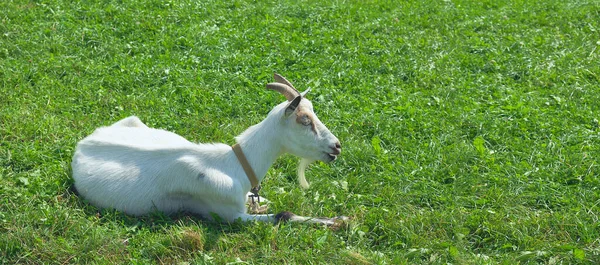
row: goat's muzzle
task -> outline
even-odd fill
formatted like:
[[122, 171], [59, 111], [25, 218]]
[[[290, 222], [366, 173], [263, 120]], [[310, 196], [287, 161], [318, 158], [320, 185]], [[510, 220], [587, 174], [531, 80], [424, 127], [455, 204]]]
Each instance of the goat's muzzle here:
[[330, 162], [335, 160], [340, 153], [341, 155], [341, 145], [338, 140], [334, 145], [330, 147], [331, 151], [332, 152], [328, 153], [327, 154], [330, 159], [329, 163]]

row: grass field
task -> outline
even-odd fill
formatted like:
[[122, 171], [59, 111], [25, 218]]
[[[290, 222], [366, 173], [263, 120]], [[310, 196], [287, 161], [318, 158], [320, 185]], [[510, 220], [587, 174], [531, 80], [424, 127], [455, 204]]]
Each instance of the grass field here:
[[[537, 264], [600, 264], [600, 1], [459, 1], [156, 1], [26, 1], [7, 1], [0, 2], [0, 264], [175, 264], [245, 264]], [[189, 215], [167, 216], [158, 213], [138, 219], [112, 210], [98, 210], [71, 192], [70, 160], [76, 143], [96, 128], [135, 114], [150, 126], [171, 130], [195, 142], [235, 143], [233, 137], [260, 120], [284, 97], [263, 88], [275, 71], [287, 77], [300, 89], [311, 87], [310, 98], [319, 117], [341, 141], [345, 151], [334, 164], [315, 164], [306, 172], [311, 187], [303, 192], [296, 181], [297, 158], [286, 155], [276, 162], [263, 183], [263, 195], [271, 200], [270, 212], [289, 211], [308, 216], [350, 216], [352, 220], [346, 229], [335, 230], [304, 224], [214, 224]]]

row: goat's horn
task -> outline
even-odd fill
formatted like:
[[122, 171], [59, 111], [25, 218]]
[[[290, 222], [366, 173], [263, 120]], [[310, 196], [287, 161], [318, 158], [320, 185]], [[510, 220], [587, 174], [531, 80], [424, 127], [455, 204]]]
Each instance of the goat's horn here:
[[274, 73], [274, 78], [277, 83], [280, 83], [285, 84], [289, 86], [295, 90], [297, 90], [296, 89], [290, 81], [289, 81], [284, 77], [276, 73]]
[[299, 92], [286, 84], [280, 83], [268, 83], [265, 88], [269, 89], [274, 90], [284, 95], [288, 101], [292, 101], [295, 97], [301, 96]]
[[310, 93], [311, 88], [309, 86], [309, 88], [299, 94], [303, 97], [305, 97], [305, 96], [309, 91]]

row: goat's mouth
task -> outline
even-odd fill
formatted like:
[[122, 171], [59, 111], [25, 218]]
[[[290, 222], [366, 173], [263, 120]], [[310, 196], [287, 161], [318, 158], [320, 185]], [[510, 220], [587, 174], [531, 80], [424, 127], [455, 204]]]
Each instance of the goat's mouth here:
[[337, 155], [332, 154], [328, 153], [327, 156], [329, 160], [328, 162], [332, 162], [332, 161], [336, 160], [337, 156]]

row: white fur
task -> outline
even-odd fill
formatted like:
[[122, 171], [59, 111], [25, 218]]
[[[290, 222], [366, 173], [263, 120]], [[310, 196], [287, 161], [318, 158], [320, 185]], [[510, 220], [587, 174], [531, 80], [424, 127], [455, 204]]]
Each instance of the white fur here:
[[[73, 174], [77, 191], [90, 203], [101, 208], [111, 208], [133, 215], [143, 215], [157, 210], [168, 214], [180, 211], [188, 211], [211, 219], [211, 214], [216, 214], [225, 221], [244, 220], [275, 221], [273, 214], [251, 215], [246, 213], [247, 195], [251, 188], [251, 184], [230, 146], [223, 144], [195, 144], [174, 133], [159, 129], [149, 128], [136, 117], [131, 116], [107, 127], [102, 127], [78, 143], [72, 162]], [[249, 128], [236, 138], [260, 182], [265, 176], [267, 171], [277, 158], [284, 153], [291, 153], [307, 159], [329, 162], [335, 158], [327, 154], [339, 154], [339, 140], [315, 117], [310, 101], [303, 98], [298, 107], [290, 116], [285, 114], [288, 102], [281, 103], [273, 109], [263, 121]], [[300, 110], [312, 114], [314, 129], [296, 122], [296, 115]], [[317, 220], [313, 222], [330, 224], [335, 219], [312, 219], [307, 217], [295, 216], [290, 221]]]

